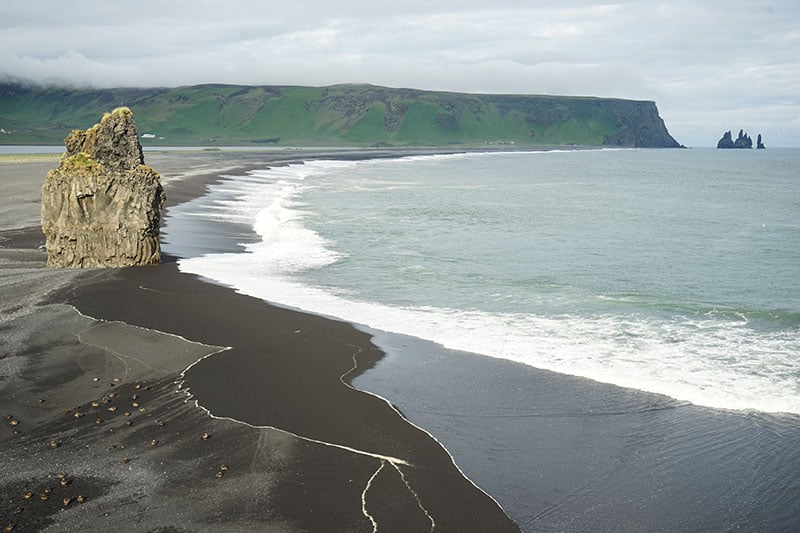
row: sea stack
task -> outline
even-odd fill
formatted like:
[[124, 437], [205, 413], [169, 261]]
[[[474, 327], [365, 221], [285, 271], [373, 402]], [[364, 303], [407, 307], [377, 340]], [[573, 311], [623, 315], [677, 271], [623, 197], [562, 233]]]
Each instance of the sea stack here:
[[720, 149], [747, 149], [752, 148], [753, 142], [749, 135], [740, 129], [737, 139], [733, 141], [732, 135], [730, 130], [724, 133], [722, 138], [718, 141], [717, 148]]
[[49, 172], [42, 189], [41, 219], [48, 255], [47, 266], [57, 268], [122, 267], [160, 263], [159, 224], [165, 197], [158, 173], [144, 164], [144, 158], [132, 112], [128, 108], [122, 107], [104, 115], [101, 121], [85, 131], [73, 130], [65, 140], [66, 152], [62, 155], [59, 167]]

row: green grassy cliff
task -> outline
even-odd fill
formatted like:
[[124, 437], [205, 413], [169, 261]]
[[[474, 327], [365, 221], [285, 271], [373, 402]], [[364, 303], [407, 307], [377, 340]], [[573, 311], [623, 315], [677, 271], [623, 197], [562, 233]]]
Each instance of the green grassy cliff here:
[[125, 105], [133, 111], [140, 133], [146, 135], [141, 144], [198, 145], [369, 146], [489, 146], [500, 145], [529, 146], [592, 145], [638, 147], [679, 147], [678, 143], [670, 136], [653, 102], [603, 98], [524, 95], [485, 95], [386, 88], [367, 85], [340, 85], [316, 88], [310, 87], [206, 85], [174, 88], [128, 89], [73, 89], [0, 83], [0, 144], [59, 144], [72, 128], [84, 128], [109, 109]]

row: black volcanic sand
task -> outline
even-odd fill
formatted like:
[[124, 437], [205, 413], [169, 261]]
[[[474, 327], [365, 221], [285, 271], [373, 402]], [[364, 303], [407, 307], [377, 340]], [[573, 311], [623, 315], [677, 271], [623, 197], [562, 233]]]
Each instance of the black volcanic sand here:
[[354, 385], [391, 399], [410, 420], [438, 436], [467, 475], [495, 497], [523, 531], [799, 531], [800, 519], [800, 415], [710, 409], [662, 396], [539, 369], [506, 360], [451, 350], [413, 337], [377, 332], [373, 341], [387, 353], [371, 370], [354, 379]]
[[[408, 423], [385, 400], [349, 388], [347, 382], [382, 358], [369, 336], [347, 324], [278, 308], [179, 272], [173, 262], [137, 269], [75, 271], [46, 269], [38, 228], [24, 228], [5, 218], [0, 221], [0, 357], [0, 526], [19, 531], [50, 530], [221, 531], [384, 531], [476, 531], [517, 531], [516, 527], [495, 502], [461, 474], [446, 451], [427, 434]], [[263, 166], [264, 154], [146, 155], [147, 163], [163, 174], [170, 205], [198, 194], [225, 169]], [[45, 178], [0, 166], [0, 183], [24, 179], [35, 192]], [[308, 154], [274, 154], [276, 163]], [[188, 166], [201, 169], [193, 174], [180, 174]], [[182, 378], [181, 372], [206, 356]]]

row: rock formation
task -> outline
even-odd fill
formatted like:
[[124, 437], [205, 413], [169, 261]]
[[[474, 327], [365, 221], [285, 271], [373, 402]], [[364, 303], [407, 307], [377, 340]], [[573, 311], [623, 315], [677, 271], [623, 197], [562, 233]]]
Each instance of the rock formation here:
[[746, 132], [745, 134], [741, 128], [737, 138], [734, 142], [734, 148], [752, 148], [752, 140]]
[[118, 108], [103, 117], [99, 123], [85, 131], [73, 130], [65, 140], [66, 151], [62, 156], [59, 167], [49, 172], [42, 189], [41, 219], [48, 255], [47, 266], [64, 268], [115, 267], [154, 264], [160, 262], [159, 225], [165, 195], [157, 172], [144, 164], [144, 157], [131, 111], [127, 108]]
[[732, 137], [731, 131], [729, 130], [724, 133], [722, 138], [718, 141], [717, 146], [718, 149], [725, 149], [734, 147], [734, 143]]
[[721, 149], [736, 148], [752, 148], [753, 143], [752, 140], [747, 133], [740, 129], [737, 139], [733, 141], [731, 131], [725, 132], [722, 138], [718, 141], [717, 148]]
[[760, 133], [759, 133], [757, 137], [757, 149], [764, 149], [766, 148], [762, 141], [762, 137]]

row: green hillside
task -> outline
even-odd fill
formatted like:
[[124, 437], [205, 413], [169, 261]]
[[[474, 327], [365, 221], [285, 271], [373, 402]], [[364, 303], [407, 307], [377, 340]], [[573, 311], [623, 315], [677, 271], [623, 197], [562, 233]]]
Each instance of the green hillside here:
[[176, 88], [120, 89], [73, 89], [0, 83], [0, 144], [59, 144], [71, 129], [88, 127], [113, 108], [124, 105], [132, 108], [144, 144], [194, 145], [369, 146], [491, 146], [600, 145], [642, 147], [679, 147], [669, 134], [653, 102], [602, 98], [525, 95], [492, 95], [436, 92], [362, 85], [340, 85], [316, 88], [310, 87], [206, 85]]

